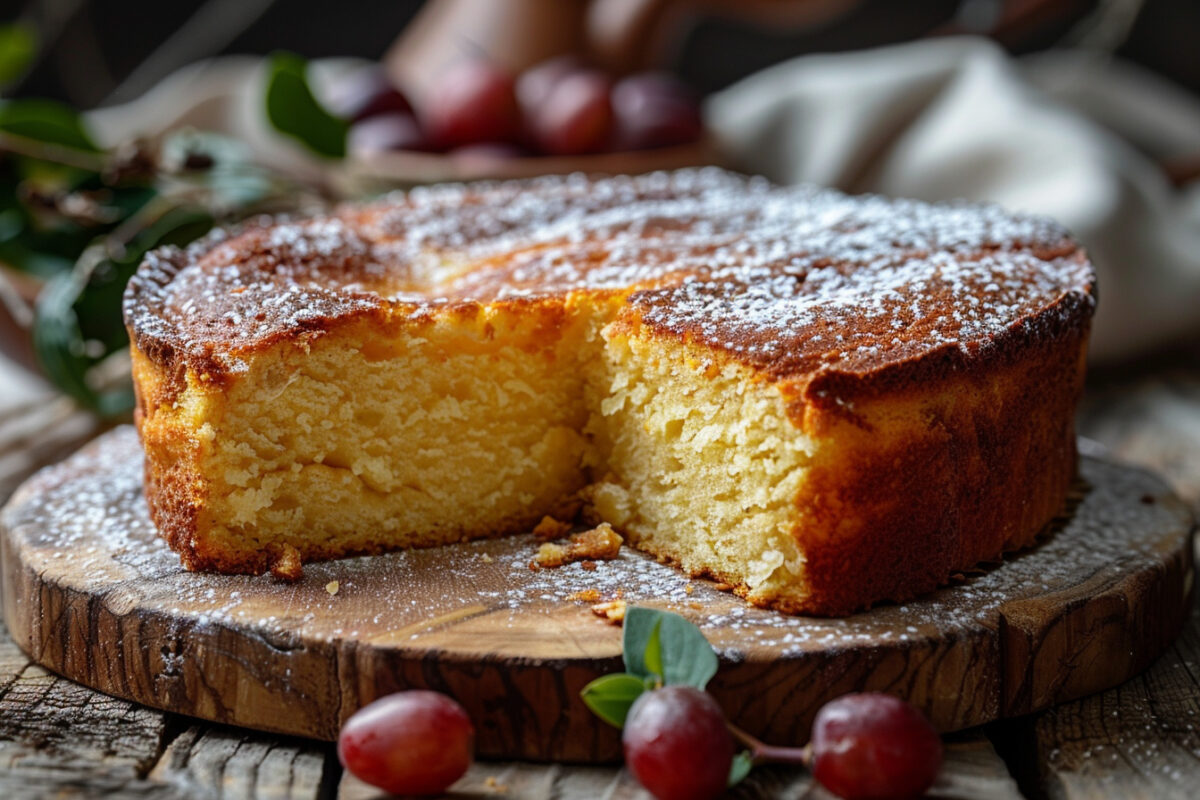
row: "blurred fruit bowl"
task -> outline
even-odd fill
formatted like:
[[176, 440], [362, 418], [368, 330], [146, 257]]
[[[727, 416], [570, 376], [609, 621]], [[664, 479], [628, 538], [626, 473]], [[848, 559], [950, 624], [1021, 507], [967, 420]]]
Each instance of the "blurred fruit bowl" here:
[[343, 170], [349, 191], [367, 192], [436, 182], [519, 178], [576, 172], [601, 173], [635, 173], [719, 163], [721, 157], [711, 138], [705, 134], [699, 98], [690, 88], [668, 73], [646, 72], [617, 77], [594, 68], [576, 56], [566, 54], [536, 65], [516, 75], [478, 55], [455, 61], [429, 85], [404, 94], [378, 64], [347, 73], [326, 88], [322, 101], [329, 111], [349, 124]]

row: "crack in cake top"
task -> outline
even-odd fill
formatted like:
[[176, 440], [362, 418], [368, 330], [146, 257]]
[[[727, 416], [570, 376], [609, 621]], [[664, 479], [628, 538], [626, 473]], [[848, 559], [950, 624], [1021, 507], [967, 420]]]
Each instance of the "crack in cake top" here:
[[512, 182], [424, 187], [312, 220], [253, 222], [239, 233], [217, 232], [185, 250], [167, 248], [151, 253], [131, 281], [125, 297], [125, 320], [138, 347], [156, 362], [181, 356], [218, 371], [237, 370], [244, 355], [273, 342], [365, 313], [426, 315], [438, 308], [553, 301], [581, 292], [624, 295], [624, 322], [721, 350], [777, 377], [820, 369], [862, 374], [939, 352], [970, 360], [1014, 336], [1043, 337], [1084, 325], [1094, 306], [1094, 274], [1082, 250], [1064, 229], [1048, 219], [965, 203], [937, 204], [844, 194], [810, 186], [784, 187], [712, 168], [628, 177], [594, 178], [578, 175]]

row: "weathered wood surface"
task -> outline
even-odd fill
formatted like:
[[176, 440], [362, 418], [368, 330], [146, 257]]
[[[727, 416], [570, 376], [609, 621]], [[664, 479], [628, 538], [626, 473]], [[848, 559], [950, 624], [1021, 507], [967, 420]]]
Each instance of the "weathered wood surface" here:
[[[1030, 796], [1067, 800], [1110, 798], [1193, 800], [1200, 796], [1200, 601], [1180, 637], [1146, 673], [1113, 690], [1065, 704], [1014, 725], [1005, 725], [994, 733]], [[1093, 384], [1080, 415], [1080, 431], [1109, 448], [1111, 457], [1143, 465], [1163, 475], [1192, 507], [1200, 510], [1200, 354], [1198, 350], [1167, 366], [1151, 365], [1137, 378], [1121, 374], [1101, 376]]]
[[148, 781], [167, 785], [189, 794], [215, 793], [222, 797], [267, 800], [298, 800], [328, 795], [338, 770], [330, 746], [312, 741], [267, 736], [243, 729], [192, 723], [170, 742], [147, 775]]
[[[7, 499], [22, 481], [38, 469], [66, 457], [102, 430], [103, 426], [94, 415], [80, 409], [66, 397], [36, 393], [29, 397], [22, 396], [7, 404], [0, 392], [0, 503]], [[0, 384], [7, 379], [0, 362]]]
[[[621, 768], [549, 765], [514, 762], [486, 762], [473, 765], [448, 798], [504, 798], [510, 800], [653, 800], [630, 775]], [[1023, 800], [1021, 795], [1004, 762], [981, 731], [950, 736], [946, 745], [946, 764], [929, 797], [958, 800]], [[807, 771], [799, 768], [763, 767], [756, 770], [728, 796], [731, 800], [762, 800], [778, 798], [801, 800], [837, 800], [813, 781]], [[338, 800], [382, 800], [388, 795], [344, 773], [337, 794]]]
[[1032, 734], [1028, 741], [1039, 757], [1040, 781], [1051, 798], [1090, 798], [1104, 796], [1150, 800], [1193, 799], [1200, 795], [1200, 632], [1194, 622], [1150, 671], [1115, 690], [1052, 709], [1027, 726]]
[[94, 688], [173, 712], [254, 728], [332, 739], [348, 713], [376, 697], [404, 688], [433, 688], [456, 696], [476, 721], [481, 755], [599, 763], [620, 757], [616, 733], [589, 713], [578, 697], [587, 680], [619, 669], [620, 631], [593, 616], [579, 592], [610, 596], [619, 590], [628, 602], [664, 606], [694, 618], [725, 661], [711, 689], [737, 723], [772, 742], [803, 742], [817, 707], [845, 691], [876, 689], [902, 695], [944, 730], [955, 730], [1038, 709], [1118, 684], [1145, 668], [1174, 639], [1185, 615], [1192, 578], [1190, 512], [1156, 478], [1135, 470], [1085, 458], [1080, 491], [1046, 542], [927, 598], [842, 619], [793, 618], [748, 607], [737, 598], [632, 551], [589, 572], [578, 565], [543, 572], [528, 569], [538, 543], [528, 536], [308, 566], [304, 581], [290, 586], [265, 578], [184, 573], [147, 518], [141, 491], [141, 452], [131, 428], [107, 433], [80, 454], [19, 489], [1, 519], [6, 621], [13, 636], [38, 663]]
[[187, 726], [180, 718], [98, 693], [46, 671], [31, 662], [7, 635], [0, 629], [0, 795], [7, 800], [31, 800], [52, 797], [180, 798], [219, 797], [242, 800], [254, 798], [316, 798], [329, 796], [338, 774], [330, 746], [309, 741], [284, 739], [244, 730], [207, 726], [202, 730]]

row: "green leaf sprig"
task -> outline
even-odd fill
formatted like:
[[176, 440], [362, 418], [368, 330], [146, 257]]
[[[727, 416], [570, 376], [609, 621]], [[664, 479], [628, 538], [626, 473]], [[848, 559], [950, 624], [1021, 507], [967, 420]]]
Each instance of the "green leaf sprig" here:
[[[714, 650], [697, 626], [678, 614], [645, 607], [629, 607], [624, 617], [622, 657], [626, 671], [603, 676], [592, 681], [582, 690], [581, 697], [589, 709], [604, 721], [621, 729], [633, 704], [643, 693], [669, 685], [684, 685], [704, 690], [720, 668], [718, 658]], [[748, 775], [754, 763], [751, 753], [744, 751], [736, 755], [731, 767], [728, 786], [733, 786]]]
[[627, 610], [623, 624], [623, 659], [626, 671], [601, 677], [588, 684], [582, 691], [582, 698], [587, 706], [602, 719], [617, 727], [622, 727], [630, 707], [643, 692], [667, 685], [687, 685], [703, 690], [718, 670], [718, 659], [712, 647], [697, 627], [683, 617], [673, 613], [644, 607], [632, 607]]

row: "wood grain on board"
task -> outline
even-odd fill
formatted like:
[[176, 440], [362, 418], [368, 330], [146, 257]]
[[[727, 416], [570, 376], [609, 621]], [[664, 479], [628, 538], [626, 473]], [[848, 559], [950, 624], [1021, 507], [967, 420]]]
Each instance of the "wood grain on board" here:
[[55, 675], [34, 664], [0, 628], [0, 791], [7, 800], [59, 797], [153, 798], [157, 800], [209, 797], [249, 800], [253, 798], [289, 798], [311, 800], [330, 794], [337, 771], [328, 745], [209, 725], [201, 732], [159, 711], [101, 694]]
[[169, 711], [264, 730], [332, 740], [345, 716], [373, 698], [407, 687], [433, 688], [457, 696], [477, 723], [479, 752], [484, 756], [591, 762], [619, 757], [617, 733], [590, 714], [577, 696], [591, 678], [620, 668], [620, 631], [593, 616], [587, 608], [597, 595], [670, 608], [696, 620], [722, 655], [722, 669], [711, 688], [733, 720], [773, 742], [800, 742], [821, 703], [849, 691], [872, 688], [899, 694], [922, 709], [944, 730], [955, 730], [1038, 709], [1118, 684], [1142, 670], [1170, 644], [1183, 622], [1192, 586], [1191, 513], [1162, 482], [1145, 472], [1084, 458], [1080, 488], [1057, 528], [1042, 544], [918, 601], [833, 620], [788, 617], [759, 609], [632, 551], [589, 572], [578, 564], [555, 570], [529, 570], [537, 542], [521, 537], [306, 566], [305, 580], [289, 587], [265, 578], [184, 573], [145, 515], [137, 440], [128, 428], [110, 432], [63, 465], [42, 473], [17, 492], [3, 517], [5, 616], [13, 636], [38, 663], [96, 689]]
[[[196, 798], [251, 800], [336, 798], [340, 800], [382, 800], [386, 795], [339, 771], [331, 745], [193, 721], [104, 696], [37, 668], [0, 629], [0, 788], [7, 800], [59, 797], [151, 798], [157, 800]], [[545, 800], [650, 800], [636, 782], [619, 767], [487, 761], [476, 763], [446, 799]], [[930, 796], [958, 800], [1021, 800], [1022, 796], [988, 739], [979, 730], [949, 737], [945, 767]], [[731, 800], [773, 800], [780, 797], [833, 800], [801, 769], [760, 768], [730, 795]]]

